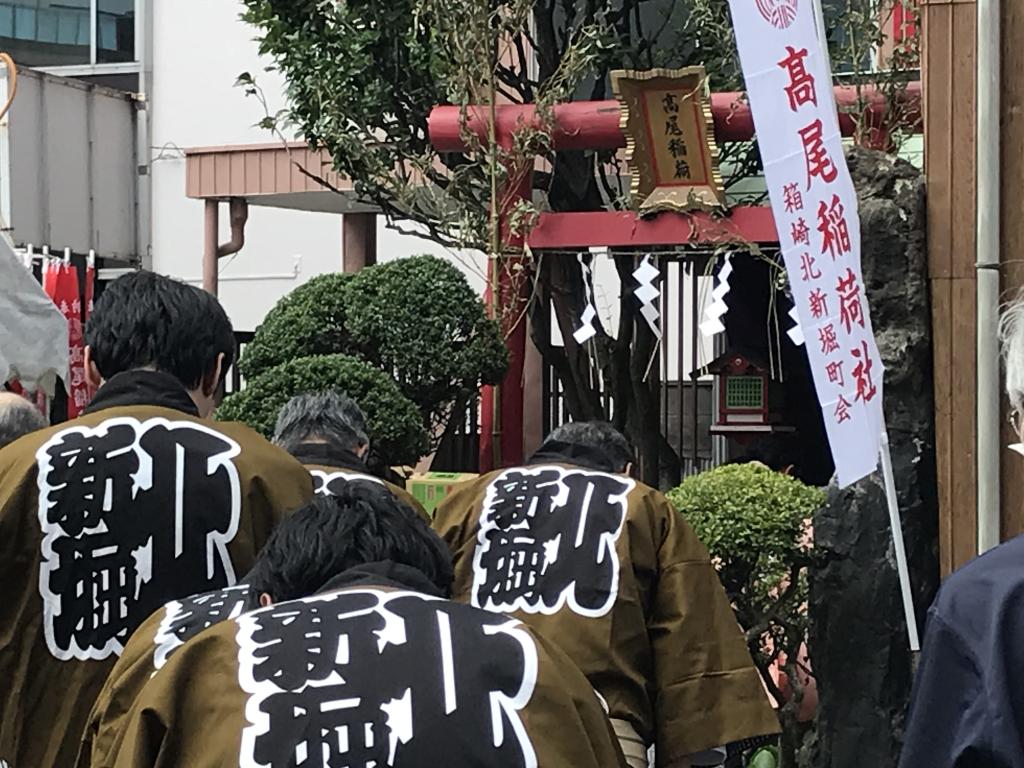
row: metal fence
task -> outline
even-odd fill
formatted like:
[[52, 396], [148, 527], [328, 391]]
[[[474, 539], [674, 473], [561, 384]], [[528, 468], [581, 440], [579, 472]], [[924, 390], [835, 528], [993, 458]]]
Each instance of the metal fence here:
[[[710, 377], [699, 379], [692, 375], [702, 366], [708, 363], [719, 350], [715, 344], [702, 338], [699, 331], [700, 315], [705, 293], [710, 293], [714, 279], [707, 273], [711, 258], [709, 254], [664, 254], [660, 260], [660, 312], [662, 339], [650, 368], [650, 374], [660, 384], [659, 411], [661, 432], [680, 458], [683, 477], [707, 470], [724, 461], [726, 452], [725, 440], [711, 435], [710, 428], [715, 416], [717, 399], [717, 379]], [[545, 366], [543, 384], [543, 426], [545, 433], [570, 420], [562, 385], [553, 367]], [[602, 378], [596, 374], [595, 384], [600, 392], [606, 418], [614, 419], [614, 401]], [[559, 347], [562, 343], [556, 329], [551, 328], [552, 344]]]

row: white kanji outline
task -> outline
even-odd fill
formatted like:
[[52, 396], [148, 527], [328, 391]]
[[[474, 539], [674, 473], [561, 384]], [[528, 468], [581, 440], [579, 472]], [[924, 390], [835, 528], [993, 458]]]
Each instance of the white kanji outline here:
[[[628, 477], [596, 471], [562, 467], [557, 465], [540, 465], [527, 468], [512, 468], [504, 472], [491, 482], [487, 489], [481, 510], [473, 566], [474, 575], [470, 602], [475, 607], [495, 612], [511, 612], [520, 611], [532, 614], [555, 615], [567, 606], [575, 614], [590, 618], [600, 618], [609, 612], [617, 599], [620, 568], [617, 546], [628, 512], [628, 496], [636, 486], [636, 482]], [[552, 500], [553, 506], [564, 507], [567, 501], [568, 487], [564, 481], [566, 477], [580, 475], [590, 478], [610, 478], [625, 486], [625, 492], [607, 497], [609, 504], [621, 506], [621, 518], [615, 532], [601, 534], [597, 562], [602, 563], [605, 555], [609, 556], [612, 567], [612, 575], [608, 598], [604, 605], [592, 610], [580, 606], [576, 599], [576, 580], [571, 581], [559, 594], [554, 604], [549, 606], [539, 597], [532, 602], [519, 595], [511, 603], [496, 603], [490, 596], [484, 605], [479, 604], [479, 587], [487, 580], [487, 570], [482, 567], [482, 559], [490, 550], [490, 540], [487, 533], [497, 527], [490, 515], [498, 486], [512, 473], [519, 475], [539, 475], [548, 472], [557, 472], [560, 491]]]
[[316, 491], [317, 495], [331, 496], [327, 489], [329, 484], [336, 479], [341, 479], [347, 482], [361, 481], [370, 482], [386, 487], [384, 482], [380, 479], [372, 475], [363, 473], [338, 471], [328, 473], [324, 471], [316, 469], [311, 469], [310, 473], [313, 477], [322, 481], [320, 488]]
[[182, 615], [185, 601], [206, 596], [238, 594], [242, 599], [236, 603], [229, 614], [221, 620], [230, 620], [235, 618], [245, 611], [245, 599], [250, 589], [248, 585], [241, 584], [210, 592], [203, 593], [178, 600], [171, 601], [164, 606], [164, 616], [159, 625], [153, 639], [154, 650], [153, 655], [153, 666], [156, 671], [162, 669], [170, 657], [184, 642], [172, 631], [174, 622]]
[[[424, 601], [451, 605], [450, 600], [410, 591], [389, 591], [369, 588], [343, 590], [286, 602], [243, 614], [234, 620], [238, 626], [236, 641], [238, 648], [239, 684], [242, 690], [249, 695], [245, 710], [247, 725], [243, 728], [239, 760], [239, 768], [273, 768], [267, 764], [257, 762], [255, 757], [256, 741], [270, 732], [270, 717], [260, 708], [264, 701], [277, 694], [288, 692], [270, 680], [257, 681], [253, 673], [258, 662], [266, 660], [260, 655], [266, 644], [257, 643], [253, 635], [261, 628], [259, 620], [262, 615], [293, 605], [334, 602], [343, 596], [367, 595], [377, 599], [377, 605], [338, 615], [339, 620], [377, 613], [385, 618], [385, 628], [377, 633], [379, 651], [387, 644], [405, 644], [404, 619], [388, 609], [388, 603], [401, 599], [414, 598]], [[528, 705], [537, 684], [539, 663], [535, 641], [523, 624], [515, 619], [505, 617], [502, 623], [482, 624], [482, 632], [487, 635], [506, 634], [520, 644], [523, 654], [523, 678], [519, 690], [512, 696], [494, 691], [490, 692], [493, 745], [497, 748], [505, 743], [505, 734], [500, 714], [506, 715], [522, 752], [524, 768], [537, 768], [536, 753], [519, 713]], [[336, 684], [338, 673], [334, 669], [324, 680], [307, 680], [306, 686], [315, 688]], [[394, 748], [393, 744], [387, 765], [393, 766]]]
[[238, 472], [233, 460], [242, 453], [239, 444], [224, 433], [193, 421], [173, 421], [160, 417], [144, 420], [126, 416], [109, 419], [94, 427], [76, 426], [56, 432], [37, 452], [38, 517], [42, 534], [39, 574], [39, 590], [44, 609], [43, 623], [46, 642], [51, 655], [61, 661], [78, 660], [104, 660], [113, 655], [120, 656], [124, 649], [123, 643], [114, 636], [102, 647], [82, 649], [74, 636], [67, 650], [60, 648], [54, 637], [54, 619], [61, 614], [60, 597], [49, 589], [50, 576], [59, 565], [59, 559], [53, 552], [53, 542], [66, 535], [59, 525], [48, 522], [47, 513], [51, 505], [49, 494], [62, 488], [49, 485], [48, 477], [52, 467], [48, 451], [70, 436], [103, 437], [112, 429], [121, 426], [131, 427], [135, 434], [135, 441], [123, 450], [136, 452], [139, 460], [139, 470], [134, 477], [133, 497], [141, 490], [147, 490], [152, 480], [152, 457], [141, 448], [141, 439], [151, 428], [164, 427], [172, 432], [181, 429], [203, 432], [227, 443], [229, 447], [224, 451], [209, 458], [207, 465], [208, 476], [225, 469], [230, 485], [231, 505], [229, 526], [225, 533], [213, 532], [207, 535], [207, 567], [213, 567], [215, 553], [219, 555], [229, 587], [238, 582], [227, 546], [236, 536], [241, 514], [241, 485]]

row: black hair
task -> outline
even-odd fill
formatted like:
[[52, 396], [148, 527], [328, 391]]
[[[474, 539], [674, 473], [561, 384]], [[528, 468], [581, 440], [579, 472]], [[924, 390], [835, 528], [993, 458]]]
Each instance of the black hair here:
[[305, 597], [313, 594], [338, 575], [357, 566], [374, 562], [389, 561], [419, 570], [447, 597], [450, 593], [453, 577], [451, 555], [445, 544], [414, 511], [397, 501], [387, 489], [374, 483], [350, 482], [332, 496], [320, 495], [278, 525], [259, 554], [246, 582], [256, 596], [267, 592], [276, 603]]
[[279, 412], [275, 428], [274, 443], [292, 453], [303, 443], [310, 440], [321, 440], [333, 447], [355, 453], [358, 449], [369, 444], [365, 414], [353, 400], [340, 392], [331, 391], [321, 393], [301, 394], [292, 398]]
[[126, 274], [107, 285], [97, 301], [85, 329], [85, 342], [91, 348], [92, 358], [104, 380], [130, 370], [149, 367], [173, 375], [190, 391], [199, 388], [215, 369], [219, 354], [223, 354], [222, 375], [226, 373], [235, 358], [235, 340], [231, 323], [216, 297], [198, 288], [152, 272], [139, 271]]
[[635, 462], [634, 452], [627, 438], [610, 423], [601, 421], [581, 421], [564, 424], [554, 429], [545, 441], [545, 446], [552, 444], [559, 444], [584, 447], [602, 455], [615, 472], [624, 472], [627, 466]]

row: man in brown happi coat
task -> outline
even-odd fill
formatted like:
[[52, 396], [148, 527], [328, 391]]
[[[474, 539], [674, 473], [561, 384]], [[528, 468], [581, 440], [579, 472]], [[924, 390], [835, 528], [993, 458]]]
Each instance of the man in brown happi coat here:
[[221, 380], [235, 353], [231, 323], [215, 298], [198, 289], [151, 273], [137, 272], [112, 282], [98, 299], [86, 331], [85, 367], [98, 392], [82, 418], [26, 436], [0, 451], [0, 579], [7, 598], [0, 603], [0, 757], [11, 768], [63, 768], [72, 765], [85, 721], [105, 678], [136, 627], [168, 600], [233, 584], [248, 570], [276, 523], [312, 496], [312, 481], [302, 465], [245, 426], [208, 421]]
[[313, 476], [317, 493], [332, 494], [349, 482], [367, 482], [384, 485], [401, 502], [409, 506], [428, 522], [430, 518], [420, 503], [403, 488], [383, 480], [371, 474], [366, 467], [366, 459], [371, 449], [365, 415], [358, 405], [349, 397], [339, 392], [325, 392], [299, 395], [290, 400], [279, 413], [275, 429], [274, 442], [289, 452], [307, 467]]
[[388, 765], [397, 768], [435, 768], [439, 766], [615, 768], [622, 765], [621, 754], [597, 695], [570, 659], [518, 621], [443, 599], [451, 585], [451, 555], [424, 522], [380, 487], [352, 482], [335, 496], [320, 496], [279, 526], [247, 579], [261, 608], [215, 624], [195, 634], [205, 621], [183, 621], [176, 648], [165, 643], [175, 621], [170, 611], [161, 616], [165, 634], [139, 631], [128, 650], [149, 668], [146, 679], [122, 660], [106, 685], [108, 708], [95, 714], [95, 737], [89, 745], [92, 766], [107, 768], [262, 766]]
[[439, 506], [433, 525], [453, 551], [455, 574], [453, 598], [484, 609], [511, 614], [560, 645], [578, 665], [604, 699], [631, 766], [647, 766], [647, 747], [654, 745], [658, 768], [719, 763], [721, 757], [704, 754], [730, 742], [777, 732], [778, 725], [731, 608], [706, 551], [689, 526], [661, 493], [628, 477], [633, 455], [625, 438], [608, 424], [576, 422], [557, 429], [526, 466], [494, 472], [460, 487]]

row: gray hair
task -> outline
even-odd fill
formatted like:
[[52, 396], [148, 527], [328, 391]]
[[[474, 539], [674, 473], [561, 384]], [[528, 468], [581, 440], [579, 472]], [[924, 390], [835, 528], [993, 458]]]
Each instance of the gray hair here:
[[339, 392], [331, 391], [320, 393], [302, 394], [294, 397], [283, 407], [278, 416], [275, 429], [274, 442], [291, 453], [301, 444], [308, 441], [320, 441], [339, 449], [353, 451], [369, 444], [365, 415], [356, 403], [349, 397]]
[[624, 471], [628, 465], [634, 462], [634, 453], [626, 437], [609, 423], [600, 421], [582, 421], [564, 424], [553, 430], [546, 440], [545, 445], [554, 442], [586, 447], [601, 453], [617, 471]]
[[1024, 292], [1005, 307], [1000, 321], [999, 336], [1005, 368], [1005, 388], [1013, 408], [1020, 410], [1024, 404]]
[[18, 395], [11, 393], [3, 393], [0, 397], [0, 449], [25, 435], [46, 427], [47, 423], [40, 411], [30, 402]]

